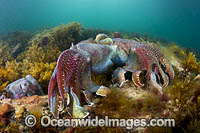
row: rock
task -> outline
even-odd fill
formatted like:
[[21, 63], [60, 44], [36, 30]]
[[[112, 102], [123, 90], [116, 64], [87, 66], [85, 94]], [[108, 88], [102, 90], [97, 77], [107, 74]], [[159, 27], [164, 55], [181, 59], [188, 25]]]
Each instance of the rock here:
[[15, 109], [15, 115], [16, 113], [15, 118], [17, 119], [21, 118], [24, 112], [24, 105], [20, 105], [22, 106], [17, 106]]
[[19, 131], [22, 132], [24, 131], [24, 126], [22, 125], [19, 126]]
[[118, 32], [114, 32], [114, 38], [121, 38], [121, 34]]
[[47, 96], [38, 96], [34, 95], [36, 96], [24, 97], [20, 99], [9, 99], [7, 98], [0, 101], [0, 113], [1, 111], [1, 106], [5, 104], [12, 105], [10, 106], [14, 107], [15, 111], [19, 109], [16, 109], [20, 106], [27, 110], [35, 110], [31, 107], [34, 105], [35, 106], [39, 106], [37, 107], [42, 109], [43, 106], [47, 105]]
[[96, 93], [97, 95], [101, 96], [105, 96], [109, 94], [111, 92], [110, 89], [104, 86], [100, 86], [100, 87]]
[[6, 114], [8, 113], [13, 109], [11, 105], [6, 103], [5, 104], [1, 104], [0, 107], [0, 121], [3, 125], [6, 124], [7, 119], [6, 118]]
[[19, 119], [21, 118], [25, 110], [29, 112], [29, 113], [38, 112], [42, 112], [42, 108], [48, 104], [47, 101], [47, 96], [31, 96], [29, 97], [24, 97], [20, 99], [7, 99], [7, 98], [0, 101], [0, 116], [2, 116], [9, 112], [13, 109], [14, 109], [15, 113], [15, 114], [14, 118]]
[[28, 75], [24, 78], [22, 78], [16, 81], [15, 81], [7, 86], [5, 89], [7, 92], [11, 94], [11, 98], [14, 99], [21, 98], [25, 96], [41, 95], [45, 95], [44, 94], [39, 84], [31, 75]]
[[[0, 123], [2, 123], [3, 127], [0, 127], [0, 132], [32, 132], [32, 128], [27, 127], [24, 122], [26, 117], [26, 116], [30, 114], [35, 115], [36, 118], [39, 119], [38, 114], [42, 114], [42, 108], [46, 108], [48, 103], [47, 96], [47, 95], [45, 96], [37, 96], [23, 97], [20, 99], [10, 99], [6, 98], [2, 100], [0, 100]], [[13, 129], [13, 131], [10, 130]]]
[[5, 104], [1, 104], [0, 107], [0, 117], [5, 116], [3, 115], [7, 115], [5, 114], [9, 112], [12, 110], [12, 106], [10, 104], [6, 103]]

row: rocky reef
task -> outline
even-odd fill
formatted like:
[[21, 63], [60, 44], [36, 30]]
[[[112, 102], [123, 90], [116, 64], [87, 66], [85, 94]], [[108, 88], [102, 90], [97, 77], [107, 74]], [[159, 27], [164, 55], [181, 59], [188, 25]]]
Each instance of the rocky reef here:
[[[32, 114], [36, 116], [38, 120], [44, 115], [48, 115], [53, 117], [48, 107], [47, 91], [50, 78], [56, 65], [56, 62], [61, 52], [71, 47], [71, 45], [83, 40], [94, 40], [98, 33], [105, 33], [110, 36], [116, 36], [113, 32], [104, 30], [92, 29], [85, 29], [80, 23], [72, 22], [72, 23], [34, 33], [16, 32], [7, 34], [0, 37], [0, 93], [2, 97], [0, 101], [0, 132], [128, 132], [194, 132], [200, 130], [200, 62], [199, 56], [185, 48], [181, 47], [174, 43], [165, 41], [166, 40], [152, 38], [146, 35], [142, 35], [134, 33], [130, 34], [123, 33], [119, 36], [123, 38], [133, 39], [148, 44], [152, 44], [159, 48], [164, 53], [167, 55], [175, 71], [175, 79], [171, 81], [169, 86], [164, 89], [166, 97], [158, 96], [154, 91], [134, 86], [130, 81], [126, 82], [124, 86], [119, 88], [112, 84], [111, 80], [111, 74], [101, 75], [97, 76], [92, 74], [92, 80], [99, 85], [104, 85], [111, 89], [106, 97], [95, 96], [93, 101], [96, 106], [91, 106], [85, 105], [84, 108], [90, 113], [90, 117], [94, 119], [96, 115], [100, 118], [107, 116], [111, 118], [144, 118], [148, 120], [152, 118], [173, 118], [177, 121], [175, 127], [139, 127], [128, 130], [128, 129], [120, 127], [70, 127], [66, 128], [50, 127], [45, 128], [38, 123], [32, 128], [26, 126], [24, 122], [27, 115]], [[9, 86], [10, 85], [21, 79], [27, 76], [25, 75], [31, 75], [37, 82], [42, 93], [32, 93], [29, 95], [24, 95], [15, 99], [12, 93], [9, 93], [8, 88], [13, 89]], [[62, 115], [65, 119], [69, 117], [67, 113], [63, 111]]]

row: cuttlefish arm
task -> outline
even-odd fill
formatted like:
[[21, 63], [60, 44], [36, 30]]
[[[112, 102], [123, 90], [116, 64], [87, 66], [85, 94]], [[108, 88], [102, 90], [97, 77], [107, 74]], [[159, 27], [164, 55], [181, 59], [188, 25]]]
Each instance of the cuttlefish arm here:
[[161, 86], [157, 83], [156, 76], [154, 72], [152, 72], [150, 76], [150, 78], [149, 82], [150, 86], [156, 88], [161, 95], [163, 94], [163, 91]]
[[50, 102], [51, 106], [50, 107], [51, 111], [55, 118], [59, 118], [59, 112], [63, 110], [64, 106], [63, 100], [61, 98], [59, 94], [59, 91], [57, 86], [56, 86], [52, 94], [51, 100], [51, 104]]
[[138, 70], [134, 72], [132, 76], [132, 80], [134, 84], [138, 87], [143, 87], [144, 85], [140, 80], [140, 74], [143, 72], [140, 70]]
[[57, 67], [55, 68], [49, 83], [48, 90], [48, 99], [49, 107], [51, 111], [55, 118], [58, 118], [59, 116], [59, 112], [63, 109], [64, 105], [64, 101], [61, 99], [57, 85]]
[[62, 53], [61, 54], [57, 62], [57, 66], [55, 68], [49, 83], [48, 90], [48, 100], [49, 106], [53, 114], [56, 118], [58, 118], [59, 110], [58, 110], [59, 108], [64, 106], [64, 102], [69, 99], [66, 98], [66, 88], [68, 88], [70, 84], [70, 79], [72, 75], [72, 73], [74, 69], [74, 65], [76, 62], [76, 60], [70, 60], [73, 58], [77, 58], [73, 55], [76, 53], [72, 50], [67, 50]]
[[49, 85], [48, 88], [48, 102], [51, 109], [52, 104], [51, 103], [52, 96], [55, 88], [57, 84], [57, 66], [54, 70], [54, 71], [50, 79]]

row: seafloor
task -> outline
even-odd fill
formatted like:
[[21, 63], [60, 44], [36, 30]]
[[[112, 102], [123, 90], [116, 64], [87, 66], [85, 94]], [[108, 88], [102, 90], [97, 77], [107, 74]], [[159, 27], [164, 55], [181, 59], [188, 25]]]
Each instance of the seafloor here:
[[[46, 128], [41, 126], [39, 122], [32, 128], [26, 126], [24, 122], [25, 117], [29, 114], [34, 114], [39, 121], [42, 115], [50, 113], [48, 107], [47, 96], [49, 80], [56, 65], [56, 62], [61, 52], [69, 48], [72, 43], [75, 44], [82, 40], [90, 39], [94, 39], [98, 33], [104, 33], [111, 37], [113, 36], [113, 32], [96, 29], [87, 29], [77, 22], [75, 22], [68, 24], [32, 33], [19, 31], [13, 32], [0, 36], [0, 90], [1, 96], [4, 92], [5, 97], [0, 100], [0, 132], [103, 132], [172, 132], [200, 132], [200, 60], [198, 53], [194, 50], [181, 47], [174, 43], [162, 39], [152, 38], [146, 35], [142, 35], [135, 33], [121, 33], [122, 38], [132, 39], [149, 44], [153, 44], [161, 50], [166, 55], [167, 55], [175, 71], [175, 78], [171, 81], [169, 86], [164, 88], [164, 92], [170, 97], [164, 100], [153, 91], [146, 88], [135, 87], [132, 82], [127, 82], [120, 88], [114, 86], [109, 78], [111, 74], [97, 76], [93, 75], [92, 76], [93, 81], [97, 84], [109, 87], [112, 91], [105, 97], [94, 97], [95, 106], [91, 107], [85, 105], [84, 108], [89, 111], [91, 117], [98, 115], [100, 119], [107, 115], [111, 118], [143, 118], [147, 119], [156, 118], [173, 118], [177, 121], [175, 127], [139, 127], [128, 130], [122, 127], [78, 127], [74, 128], [70, 127], [66, 128], [60, 128], [50, 127]], [[43, 96], [36, 96], [25, 97], [18, 99], [11, 99], [10, 94], [6, 93], [4, 88], [9, 84], [19, 79], [24, 77], [29, 74], [34, 77], [38, 82], [41, 87], [44, 94]]]

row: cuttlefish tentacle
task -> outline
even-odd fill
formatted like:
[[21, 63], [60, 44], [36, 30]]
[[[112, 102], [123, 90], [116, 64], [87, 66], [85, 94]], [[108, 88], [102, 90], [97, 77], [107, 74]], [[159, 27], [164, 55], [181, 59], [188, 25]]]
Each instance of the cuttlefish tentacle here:
[[51, 100], [52, 102], [53, 94], [54, 90], [57, 85], [57, 73], [56, 75], [57, 71], [57, 66], [54, 70], [54, 71], [50, 79], [49, 85], [48, 88], [48, 100], [50, 108], [52, 107]]
[[64, 106], [64, 101], [65, 100], [61, 99], [59, 92], [59, 90], [57, 86], [57, 67], [55, 68], [49, 83], [48, 92], [48, 101], [49, 107], [51, 111], [55, 118], [58, 118], [60, 110], [62, 110]]
[[112, 78], [112, 82], [118, 86], [121, 87], [127, 80], [125, 78], [125, 74], [127, 71], [123, 69], [116, 69], [113, 73]]
[[[162, 67], [163, 64], [169, 66], [170, 66], [170, 64], [168, 65], [169, 62], [166, 63], [162, 61], [163, 62], [159, 61], [163, 58], [163, 60], [168, 59], [163, 57], [165, 57], [164, 54], [160, 53], [162, 52], [156, 48], [155, 48], [152, 46], [145, 46], [148, 51], [156, 61], [155, 63], [157, 67], [157, 68], [156, 72], [155, 70], [152, 70], [157, 76], [161, 82], [162, 86], [162, 87], [166, 87], [169, 83], [169, 79], [170, 77], [167, 77], [169, 76], [165, 73], [168, 73], [168, 71]], [[172, 78], [173, 78], [172, 76], [171, 79]]]
[[149, 82], [150, 86], [152, 86], [157, 89], [162, 95], [162, 88], [159, 82], [162, 78], [162, 86], [164, 87], [168, 85], [169, 81], [168, 77], [163, 71], [160, 66], [159, 67], [158, 61], [153, 54], [149, 51], [149, 47], [143, 46], [141, 44], [141, 46], [134, 49], [134, 52], [137, 58], [137, 65], [138, 63], [137, 69], [140, 71], [136, 71], [133, 75], [133, 79], [132, 79], [135, 85], [141, 87], [145, 85], [142, 82], [141, 84], [140, 76], [142, 72], [141, 70], [146, 70], [146, 72], [145, 76], [146, 82]]
[[[49, 83], [48, 90], [48, 100], [49, 106], [51, 109], [53, 114], [57, 119], [58, 117], [59, 112], [58, 110], [59, 106], [64, 106], [65, 98], [65, 94], [66, 92], [65, 90], [68, 86], [69, 88], [69, 79], [71, 78], [74, 66], [74, 61], [72, 60], [71, 62], [67, 62], [67, 65], [66, 62], [67, 60], [71, 60], [73, 52], [74, 51], [69, 50], [65, 50], [60, 56], [58, 60], [57, 65], [55, 68]], [[68, 65], [72, 66], [72, 68], [73, 69], [69, 70], [69, 67], [65, 67]], [[72, 101], [70, 99], [66, 99], [68, 100]]]
[[161, 64], [164, 68], [166, 73], [169, 75], [171, 81], [172, 78], [173, 80], [175, 75], [175, 74], [171, 64], [170, 63], [168, 59], [169, 58], [162, 56], [164, 57], [160, 58], [160, 62]]
[[[74, 103], [75, 102], [76, 102], [76, 104], [78, 99], [80, 104], [81, 102], [81, 93], [84, 93], [86, 99], [88, 103], [92, 104], [90, 101], [90, 89], [84, 88], [86, 86], [84, 80], [88, 81], [87, 83], [88, 87], [96, 87], [94, 86], [93, 86], [90, 79], [89, 80], [90, 75], [91, 74], [86, 72], [90, 71], [91, 71], [88, 65], [87, 57], [86, 57], [77, 50], [71, 49], [63, 52], [60, 56], [58, 60], [57, 66], [55, 69], [50, 81], [49, 88], [49, 105], [53, 111], [53, 115], [57, 117], [59, 112], [54, 110], [58, 110], [58, 105], [54, 103], [60, 100], [55, 96], [60, 95], [63, 103], [66, 99], [66, 92], [69, 96], [67, 100], [69, 102], [68, 106], [70, 107], [69, 111], [73, 117]], [[86, 73], [89, 76], [85, 76]], [[52, 102], [52, 98], [53, 100], [55, 102]], [[58, 86], [58, 88], [54, 87]], [[95, 91], [97, 90], [92, 90]], [[76, 96], [77, 98], [74, 97]]]
[[164, 87], [168, 86], [169, 82], [169, 78], [163, 71], [159, 66], [159, 72], [162, 78], [163, 82], [162, 86]]
[[160, 66], [161, 66], [163, 71], [169, 75], [169, 80], [175, 79], [174, 78], [175, 74], [171, 64], [169, 60], [161, 51], [161, 50], [154, 46], [148, 45], [145, 46], [152, 55], [154, 55], [155, 59], [156, 57], [159, 62]]
[[71, 107], [72, 111], [71, 109], [72, 112], [69, 112], [73, 118], [84, 118], [88, 116], [89, 114], [88, 110], [87, 112], [83, 107], [81, 107], [80, 101], [77, 95], [72, 91], [72, 87], [70, 93], [70, 94], [72, 97], [73, 102], [72, 103], [72, 109]]
[[76, 53], [77, 53], [76, 51], [72, 50], [67, 50], [62, 53], [61, 54], [58, 60], [57, 65], [57, 81], [58, 87], [60, 94], [61, 97], [64, 101], [65, 95], [64, 96], [65, 92], [65, 88], [68, 87], [69, 87], [70, 83], [70, 79], [72, 79], [73, 74], [75, 67], [77, 59]]
[[163, 94], [163, 91], [161, 86], [157, 83], [156, 76], [154, 72], [152, 72], [150, 76], [150, 78], [149, 82], [150, 86], [154, 87], [155, 88], [159, 91], [160, 94]]
[[55, 118], [58, 118], [59, 117], [59, 113], [64, 107], [64, 103], [62, 99], [61, 99], [59, 94], [58, 87], [56, 86], [52, 94], [51, 101], [51, 106], [50, 107], [51, 111]]
[[159, 64], [153, 64], [152, 66], [152, 70], [156, 76], [156, 77], [158, 81], [162, 86], [162, 87], [166, 87], [169, 83], [169, 79], [168, 75], [166, 75], [162, 69]]
[[[87, 87], [91, 87], [91, 85], [85, 85], [86, 82], [91, 83], [91, 79], [90, 81], [91, 76], [90, 73], [86, 73], [89, 71], [91, 71], [89, 66], [90, 64], [90, 62], [87, 56], [82, 53], [82, 52], [78, 50], [76, 51], [77, 53], [73, 56], [77, 56], [76, 60], [76, 64], [73, 73], [73, 77], [71, 77], [70, 86], [72, 88], [70, 93], [73, 98], [71, 99], [76, 100], [73, 102], [75, 102], [74, 104], [70, 104], [71, 112], [69, 113], [71, 113], [73, 117], [77, 118], [78, 116], [82, 118], [82, 117], [86, 117], [82, 114], [89, 115], [86, 113], [87, 114], [83, 113], [86, 112], [80, 105], [81, 105], [81, 101], [82, 101], [81, 97], [81, 93], [83, 93], [85, 98], [85, 101], [90, 105], [92, 105], [91, 98], [90, 88], [85, 88]], [[77, 106], [74, 106], [75, 105]]]
[[141, 83], [140, 78], [140, 74], [143, 72], [140, 70], [138, 70], [134, 72], [132, 76], [132, 80], [134, 84], [138, 87], [143, 87], [144, 85], [145, 84]]

